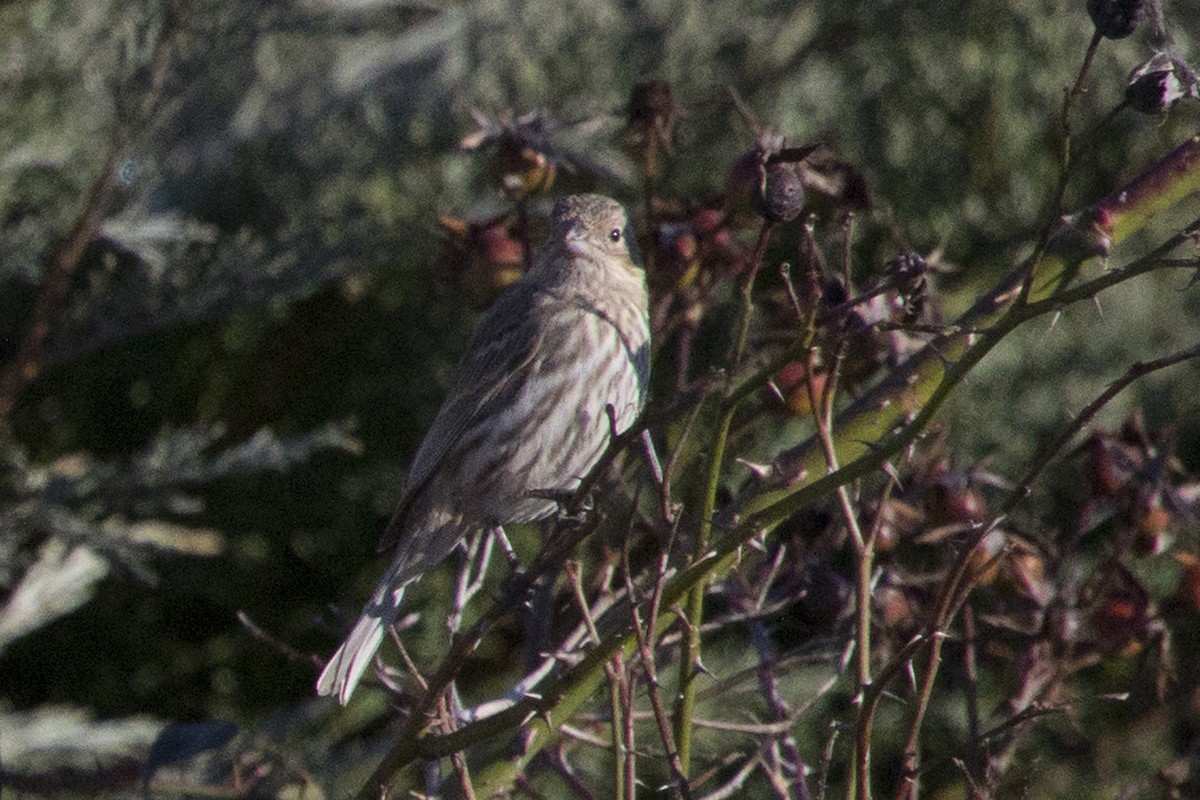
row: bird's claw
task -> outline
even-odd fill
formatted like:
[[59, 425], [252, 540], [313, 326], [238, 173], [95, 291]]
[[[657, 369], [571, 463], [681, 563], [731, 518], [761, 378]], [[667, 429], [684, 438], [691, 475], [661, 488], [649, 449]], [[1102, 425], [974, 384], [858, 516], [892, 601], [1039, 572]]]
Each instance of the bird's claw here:
[[526, 570], [515, 551], [505, 532], [502, 528], [497, 527], [494, 531], [496, 539], [504, 554], [509, 567], [509, 578], [525, 574]]

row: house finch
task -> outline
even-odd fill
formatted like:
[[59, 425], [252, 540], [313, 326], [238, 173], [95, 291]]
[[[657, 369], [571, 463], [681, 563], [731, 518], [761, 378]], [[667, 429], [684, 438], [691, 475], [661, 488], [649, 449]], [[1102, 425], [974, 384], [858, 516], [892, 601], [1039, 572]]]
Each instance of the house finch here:
[[574, 491], [605, 450], [611, 434], [607, 405], [613, 408], [618, 431], [631, 427], [644, 404], [649, 374], [648, 299], [645, 278], [627, 215], [619, 203], [596, 194], [563, 198], [553, 209], [549, 236], [528, 273], [498, 298], [475, 331], [448, 396], [418, 450], [406, 480], [398, 509], [385, 534], [381, 548], [395, 548], [392, 562], [354, 628], [318, 678], [317, 691], [346, 703], [382, 640], [386, 627], [396, 621], [405, 587], [447, 556], [462, 539], [480, 531], [547, 518], [559, 508], [556, 499]]

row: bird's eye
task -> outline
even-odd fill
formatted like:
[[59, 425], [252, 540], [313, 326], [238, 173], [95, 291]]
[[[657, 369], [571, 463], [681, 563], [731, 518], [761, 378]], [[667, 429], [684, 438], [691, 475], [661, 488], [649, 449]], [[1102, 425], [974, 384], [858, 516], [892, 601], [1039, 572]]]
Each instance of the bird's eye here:
[[609, 232], [608, 237], [612, 243], [619, 243], [622, 238], [622, 230], [615, 228]]

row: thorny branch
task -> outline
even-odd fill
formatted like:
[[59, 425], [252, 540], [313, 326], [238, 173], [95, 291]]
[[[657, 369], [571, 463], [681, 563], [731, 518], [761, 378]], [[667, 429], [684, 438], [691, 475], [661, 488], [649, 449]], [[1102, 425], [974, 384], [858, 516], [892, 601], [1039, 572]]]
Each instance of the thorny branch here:
[[[882, 521], [879, 511], [866, 531], [847, 484], [871, 473], [916, 439], [945, 398], [979, 360], [1019, 325], [1164, 264], [1170, 249], [1189, 239], [1190, 229], [1126, 267], [1044, 297], [1027, 295], [1016, 303], [1020, 269], [954, 325], [913, 323], [911, 327], [934, 336], [924, 352], [896, 370], [896, 382], [854, 404], [849, 417], [833, 414], [845, 338], [836, 333], [836, 317], [870, 301], [874, 289], [830, 309], [800, 302], [796, 291], [790, 293], [804, 333], [803, 341], [784, 346], [776, 357], [742, 363], [748, 341], [747, 310], [756, 306], [750, 289], [766, 250], [766, 225], [753, 248], [749, 274], [742, 276], [741, 309], [727, 372], [678, 397], [668, 411], [616, 436], [602, 464], [587, 477], [571, 508], [577, 509], [620, 450], [649, 427], [684, 419], [683, 436], [677, 436], [662, 477], [662, 515], [669, 523], [690, 522], [686, 513], [669, 516], [672, 479], [682, 467], [679, 454], [700, 424], [706, 400], [719, 395], [717, 432], [706, 431], [707, 498], [698, 522], [700, 533], [689, 566], [675, 574], [668, 566], [671, 547], [661, 552], [645, 619], [634, 595], [628, 543], [622, 551], [627, 584], [621, 612], [634, 623], [618, 632], [606, 628], [594, 606], [588, 611], [578, 576], [571, 577], [582, 619], [573, 648], [587, 639], [595, 648], [558, 677], [540, 698], [525, 697], [492, 716], [476, 715], [473, 722], [451, 734], [415, 742], [417, 727], [403, 731], [398, 747], [365, 791], [383, 784], [397, 767], [418, 755], [445, 753], [543, 715], [548, 732], [575, 708], [595, 677], [609, 680], [610, 738], [614, 782], [630, 798], [634, 789], [633, 698], [623, 656], [634, 647], [649, 681], [650, 713], [666, 751], [676, 791], [687, 792], [692, 728], [702, 726], [688, 705], [676, 705], [674, 723], [669, 725], [656, 677], [655, 651], [670, 620], [678, 620], [681, 642], [680, 685], [684, 699], [698, 669], [700, 634], [713, 628], [703, 618], [703, 607], [679, 601], [704, 597], [704, 586], [732, 567], [739, 549], [819, 497], [835, 497], [857, 553], [858, 647], [856, 670], [861, 697], [855, 748], [858, 797], [869, 797], [869, 723], [885, 686], [912, 668], [912, 658], [924, 648], [926, 657], [910, 719], [911, 753], [933, 690], [946, 628], [966, 599], [975, 576], [966, 566], [968, 554], [996, 523], [975, 525], [941, 587], [933, 623], [903, 646], [871, 681], [870, 597], [874, 545]], [[809, 479], [803, 469], [782, 470], [781, 474], [800, 477], [795, 484], [738, 496], [716, 527], [717, 492], [734, 410], [770, 383], [780, 365], [804, 353], [811, 371], [815, 367], [813, 331], [832, 329], [836, 334], [821, 344], [829, 381], [807, 387], [826, 475]], [[933, 381], [919, 384], [919, 410], [870, 440], [870, 449], [847, 450], [846, 438], [861, 436], [860, 429], [843, 421], [889, 392], [914, 392], [914, 378], [928, 364], [940, 365]], [[491, 610], [453, 642], [450, 655], [430, 681], [429, 694], [454, 675], [459, 661], [500, 612]], [[757, 764], [776, 788], [784, 761], [800, 764], [799, 756], [770, 748], [761, 752]], [[849, 230], [842, 236], [842, 282], [848, 285]], [[756, 771], [742, 764], [730, 785], [739, 785]], [[762, 619], [753, 613], [745, 617], [761, 640]], [[1130, 381], [1168, 362], [1139, 365]], [[762, 729], [749, 735], [780, 737], [784, 729]], [[1168, 359], [1172, 364], [1195, 355], [1190, 350]], [[775, 706], [778, 724], [794, 718]], [[805, 463], [799, 447], [790, 455], [793, 464]], [[891, 471], [883, 499], [897, 484]], [[1036, 472], [1020, 483], [1026, 492]], [[495, 786], [490, 773], [480, 785]], [[772, 698], [769, 675], [763, 689]], [[821, 765], [821, 775], [828, 772], [828, 757]], [[572, 543], [587, 535], [575, 530]], [[569, 550], [554, 548], [556, 559]], [[795, 788], [806, 789], [798, 774]], [[905, 777], [915, 775], [913, 760]]]

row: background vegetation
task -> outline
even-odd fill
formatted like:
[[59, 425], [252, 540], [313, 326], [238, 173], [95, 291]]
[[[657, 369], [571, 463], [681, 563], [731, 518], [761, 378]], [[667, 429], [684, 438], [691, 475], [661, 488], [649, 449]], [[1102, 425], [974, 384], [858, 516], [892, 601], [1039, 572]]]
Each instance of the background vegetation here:
[[[1168, 2], [1129, 38], [1097, 40], [1084, 2], [867, 3], [501, 0], [462, 2], [6, 0], [0, 3], [0, 588], [0, 769], [16, 795], [159, 795], [348, 797], [391, 752], [420, 693], [406, 677], [404, 700], [373, 689], [343, 710], [310, 695], [315, 673], [382, 569], [374, 544], [477, 313], [521, 263], [514, 197], [537, 225], [556, 195], [591, 189], [616, 196], [639, 213], [659, 312], [652, 432], [665, 458], [678, 454], [672, 501], [683, 504], [673, 539], [635, 447], [599, 492], [600, 529], [575, 551], [591, 599], [629, 541], [632, 579], [649, 599], [665, 542], [672, 570], [694, 559], [722, 409], [717, 368], [746, 379], [805, 337], [804, 314], [878, 287], [882, 306], [864, 301], [847, 317], [813, 316], [812, 374], [848, 366], [832, 403], [840, 410], [900, 367], [918, 341], [956, 317], [1038, 249], [1060, 213], [1090, 206], [1197, 132], [1195, 102], [1144, 115], [1125, 105], [1127, 76], [1157, 50], [1192, 56], [1200, 17]], [[895, 546], [870, 559], [876, 629], [874, 672], [902, 654], [929, 620], [947, 572], [1033, 464], [1046, 468], [993, 542], [1004, 577], [965, 603], [978, 644], [955, 615], [923, 730], [925, 793], [1044, 797], [1195, 797], [1200, 695], [1195, 665], [1200, 608], [1195, 475], [1200, 466], [1199, 384], [1194, 360], [1136, 382], [1050, 458], [1034, 452], [1128, 368], [1200, 342], [1193, 243], [1170, 253], [1190, 269], [1162, 269], [1014, 329], [957, 386], [920, 443], [889, 457], [898, 486], [874, 469], [853, 486], [852, 505], [866, 530], [895, 512]], [[851, 728], [862, 706], [852, 663], [857, 553], [835, 494], [824, 491], [710, 586], [696, 717], [788, 730], [696, 729], [691, 796], [802, 797], [855, 790]], [[798, 390], [770, 368], [739, 410], [718, 476], [715, 511], [741, 509], [781, 476], [758, 470], [820, 430]], [[813, 215], [778, 224], [756, 252], [757, 218], [747, 204], [770, 132], [820, 146], [799, 169]], [[571, 738], [522, 767], [517, 792], [617, 794], [611, 757], [603, 747]], [[457, 664], [466, 705], [498, 697], [519, 677], [524, 623], [500, 614], [477, 650]], [[449, 647], [445, 619], [459, 564], [448, 564], [413, 591], [405, 647], [428, 675]], [[875, 794], [896, 793], [917, 686], [898, 677], [875, 718]], [[644, 795], [676, 780], [650, 709], [644, 661], [630, 650], [621, 666], [631, 691]], [[1109, 256], [1085, 264], [1085, 280], [1134, 261], [1200, 216], [1196, 197], [1179, 198]], [[461, 764], [397, 771], [397, 794], [460, 784]], [[731, 364], [743, 281], [761, 265], [748, 352]], [[663, 695], [672, 706], [682, 625], [662, 630]], [[606, 742], [608, 694], [600, 690], [571, 724]], [[629, 117], [633, 87], [650, 78], [670, 83], [671, 100]], [[502, 191], [503, 176], [545, 176], [532, 157], [557, 165], [548, 192]], [[506, 734], [469, 750], [476, 771], [509, 761]], [[509, 596], [496, 563], [466, 621]], [[1074, 148], [1062, 197], [1064, 94], [1083, 76], [1067, 115]], [[897, 255], [922, 256], [920, 291], [896, 278]], [[786, 260], [801, 295], [795, 320], [777, 267]], [[540, 533], [515, 531], [517, 548], [533, 564]], [[570, 582], [559, 575], [559, 614], [575, 614]], [[792, 378], [811, 351], [794, 349]], [[1119, 477], [1096, 478], [1107, 457]]]

